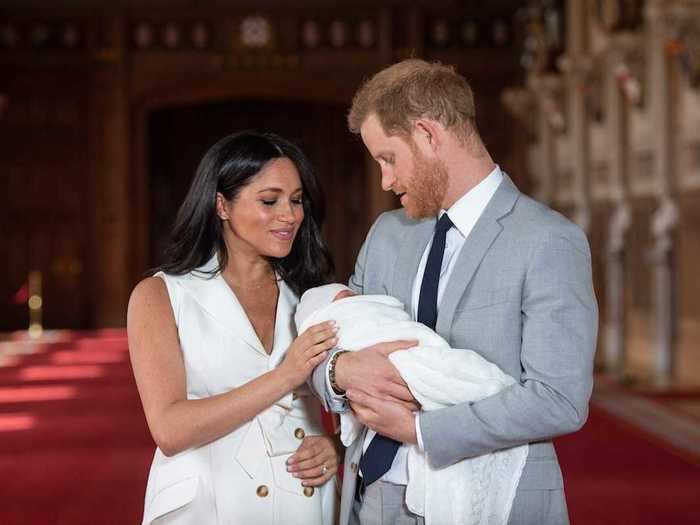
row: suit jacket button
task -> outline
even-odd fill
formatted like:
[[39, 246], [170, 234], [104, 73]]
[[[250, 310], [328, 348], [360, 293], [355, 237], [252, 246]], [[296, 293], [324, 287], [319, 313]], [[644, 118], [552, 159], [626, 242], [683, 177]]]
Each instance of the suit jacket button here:
[[356, 474], [358, 470], [358, 466], [357, 463], [351, 463], [350, 467], [352, 472]]
[[312, 487], [305, 487], [303, 491], [303, 492], [305, 496], [309, 497], [313, 496], [314, 492], [314, 488]]
[[256, 492], [259, 497], [265, 497], [269, 494], [269, 490], [267, 486], [266, 485], [262, 485], [257, 488]]
[[305, 436], [305, 431], [301, 428], [297, 428], [294, 432], [294, 436], [299, 439], [303, 439]]

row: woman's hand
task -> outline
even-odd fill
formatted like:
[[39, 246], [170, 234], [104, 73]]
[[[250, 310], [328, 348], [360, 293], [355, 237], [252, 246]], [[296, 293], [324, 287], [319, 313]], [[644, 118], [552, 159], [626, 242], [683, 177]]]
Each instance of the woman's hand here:
[[278, 368], [289, 379], [293, 388], [303, 383], [316, 366], [322, 362], [326, 357], [328, 350], [334, 347], [337, 342], [335, 321], [328, 321], [311, 326], [293, 341], [288, 350], [284, 360]]
[[328, 436], [306, 436], [297, 450], [287, 461], [287, 469], [293, 476], [302, 480], [302, 485], [314, 487], [322, 485], [327, 481], [337, 472], [340, 458], [335, 440]]

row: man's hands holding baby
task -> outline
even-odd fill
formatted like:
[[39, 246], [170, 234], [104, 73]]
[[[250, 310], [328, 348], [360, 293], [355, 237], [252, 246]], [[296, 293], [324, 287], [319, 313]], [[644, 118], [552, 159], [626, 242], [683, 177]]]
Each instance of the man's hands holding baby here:
[[338, 356], [335, 375], [336, 383], [341, 389], [346, 390], [352, 408], [360, 422], [377, 432], [402, 442], [416, 442], [415, 419], [413, 412], [418, 411], [420, 407], [397, 370], [387, 357], [394, 351], [407, 349], [416, 346], [417, 342], [404, 340], [378, 344], [357, 352], [348, 352]]
[[335, 377], [337, 385], [344, 390], [357, 390], [365, 393], [370, 396], [405, 404], [406, 408], [416, 410], [420, 409], [413, 396], [397, 370], [387, 357], [394, 351], [406, 349], [416, 346], [417, 341], [393, 341], [395, 342], [380, 343], [356, 352], [347, 352], [337, 357]]

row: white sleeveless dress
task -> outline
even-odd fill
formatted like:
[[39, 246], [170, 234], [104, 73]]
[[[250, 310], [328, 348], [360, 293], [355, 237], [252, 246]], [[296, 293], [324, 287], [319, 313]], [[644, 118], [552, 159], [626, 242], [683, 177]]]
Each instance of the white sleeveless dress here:
[[[286, 459], [298, 448], [304, 436], [323, 434], [319, 402], [304, 385], [231, 433], [206, 445], [168, 457], [156, 449], [147, 484], [143, 524], [193, 525], [268, 524], [330, 525], [336, 521], [337, 494], [335, 479], [312, 491], [301, 486], [301, 482], [286, 471]], [[219, 273], [211, 279], [196, 270], [183, 276], [156, 274], [166, 282], [176, 323], [185, 366], [188, 399], [200, 399], [229, 391], [278, 366], [295, 336], [293, 316], [298, 299], [286, 284], [280, 280], [273, 349], [270, 355], [265, 352], [239, 302]], [[217, 261], [213, 259], [199, 270], [212, 269]]]

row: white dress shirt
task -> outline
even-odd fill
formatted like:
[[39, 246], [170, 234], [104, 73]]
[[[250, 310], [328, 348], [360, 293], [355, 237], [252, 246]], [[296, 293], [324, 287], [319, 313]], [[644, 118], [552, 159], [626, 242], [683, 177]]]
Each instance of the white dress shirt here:
[[[441, 268], [437, 299], [439, 316], [439, 306], [451, 274], [465, 241], [503, 180], [503, 173], [497, 165], [488, 176], [454, 203], [448, 211], [440, 210], [438, 219], [447, 212], [454, 226], [446, 233], [446, 243]], [[407, 456], [410, 445], [404, 444], [397, 452], [391, 467], [381, 479], [394, 484], [406, 485], [408, 480], [407, 465]], [[427, 261], [428, 254], [432, 245], [432, 240], [425, 248], [413, 282], [410, 310], [413, 321], [417, 319], [417, 313], [419, 301], [420, 289]], [[347, 402], [345, 397], [336, 395], [332, 389], [327, 375], [327, 389], [330, 394], [331, 406], [332, 411], [340, 412], [347, 408]], [[416, 430], [419, 448], [423, 451], [423, 444], [420, 430], [419, 417], [417, 413], [416, 418]], [[376, 433], [369, 428], [363, 444], [363, 453], [366, 449]]]

